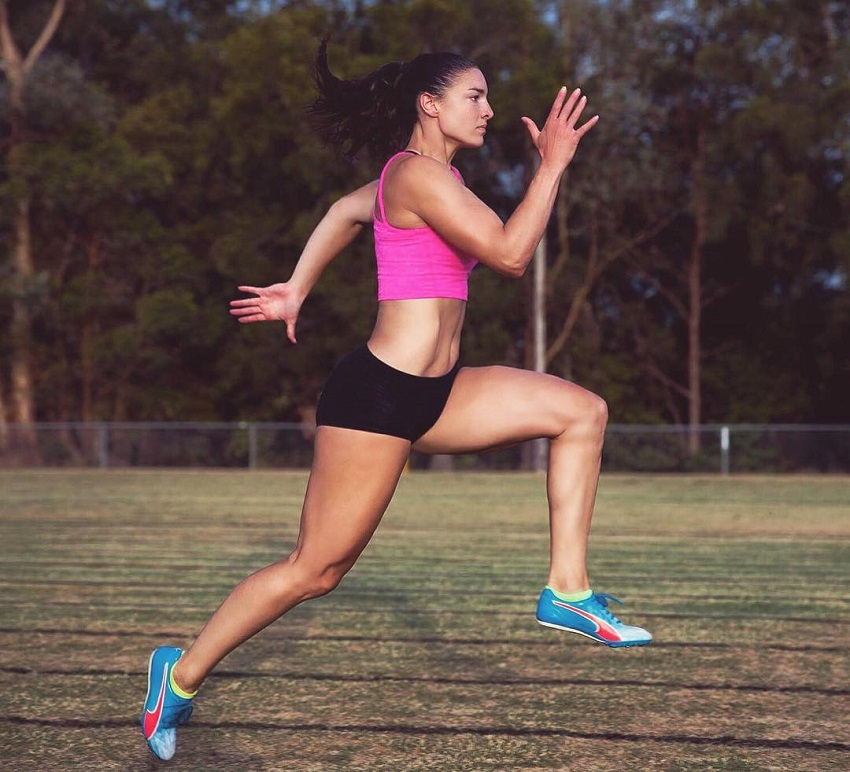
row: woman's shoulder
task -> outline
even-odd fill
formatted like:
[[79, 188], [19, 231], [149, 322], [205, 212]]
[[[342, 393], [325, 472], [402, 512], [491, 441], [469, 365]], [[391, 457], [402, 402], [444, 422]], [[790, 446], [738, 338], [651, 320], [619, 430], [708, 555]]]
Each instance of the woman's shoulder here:
[[442, 187], [446, 185], [455, 185], [459, 182], [463, 182], [459, 172], [453, 167], [447, 167], [435, 159], [425, 156], [410, 154], [406, 157], [395, 161], [387, 171], [387, 177], [391, 179], [394, 186], [398, 185], [402, 187], [413, 186], [418, 187]]
[[391, 206], [389, 221], [402, 228], [435, 227], [431, 219], [435, 210], [455, 212], [461, 204], [465, 193], [465, 187], [451, 168], [436, 160], [425, 156], [411, 156], [410, 158], [397, 161], [386, 175], [379, 198], [382, 207]]

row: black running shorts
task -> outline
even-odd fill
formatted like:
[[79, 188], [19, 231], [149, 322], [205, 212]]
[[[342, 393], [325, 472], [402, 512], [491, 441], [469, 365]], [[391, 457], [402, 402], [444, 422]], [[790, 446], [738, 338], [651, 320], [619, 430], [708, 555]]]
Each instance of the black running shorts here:
[[332, 372], [321, 394], [317, 410], [317, 426], [326, 425], [400, 437], [414, 442], [427, 432], [438, 420], [446, 404], [459, 368], [457, 364], [449, 373], [435, 377], [416, 376], [396, 369], [378, 359], [365, 344], [342, 359]]

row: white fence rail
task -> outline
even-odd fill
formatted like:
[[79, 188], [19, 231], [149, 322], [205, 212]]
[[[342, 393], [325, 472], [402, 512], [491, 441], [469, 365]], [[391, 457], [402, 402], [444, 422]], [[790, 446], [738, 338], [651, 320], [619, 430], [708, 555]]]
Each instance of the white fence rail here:
[[[0, 438], [0, 467], [90, 467], [94, 468], [163, 467], [306, 468], [311, 464], [314, 426], [310, 424], [252, 422], [226, 423], [66, 422], [30, 425], [9, 424]], [[850, 425], [707, 425], [699, 427], [699, 451], [689, 450], [690, 427], [679, 425], [619, 425], [608, 426], [602, 467], [607, 471], [640, 472], [698, 472], [723, 474], [757, 472], [817, 472], [850, 473]], [[413, 468], [496, 469], [528, 469], [532, 461], [531, 442], [511, 448], [464, 456], [433, 458], [413, 453]]]

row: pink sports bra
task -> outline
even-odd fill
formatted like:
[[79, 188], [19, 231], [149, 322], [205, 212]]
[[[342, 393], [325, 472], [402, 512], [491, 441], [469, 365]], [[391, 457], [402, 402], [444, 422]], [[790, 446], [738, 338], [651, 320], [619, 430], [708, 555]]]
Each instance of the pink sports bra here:
[[[390, 158], [383, 170], [380, 178], [377, 199], [381, 219], [373, 218], [378, 281], [378, 301], [429, 298], [447, 298], [468, 300], [468, 277], [478, 260], [452, 247], [428, 226], [406, 229], [394, 227], [387, 221], [383, 197], [383, 187], [386, 171], [395, 159], [412, 151], [403, 151]], [[452, 167], [453, 174], [462, 182], [459, 172]]]

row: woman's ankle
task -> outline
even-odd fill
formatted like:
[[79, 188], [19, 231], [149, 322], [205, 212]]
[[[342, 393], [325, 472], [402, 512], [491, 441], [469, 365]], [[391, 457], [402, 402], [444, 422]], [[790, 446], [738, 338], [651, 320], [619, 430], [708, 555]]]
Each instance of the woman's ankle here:
[[177, 686], [179, 690], [187, 695], [194, 695], [198, 690], [203, 681], [195, 681], [191, 679], [190, 675], [185, 672], [185, 666], [184, 659], [182, 656], [171, 670], [171, 677], [173, 684]]

